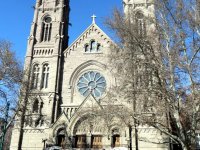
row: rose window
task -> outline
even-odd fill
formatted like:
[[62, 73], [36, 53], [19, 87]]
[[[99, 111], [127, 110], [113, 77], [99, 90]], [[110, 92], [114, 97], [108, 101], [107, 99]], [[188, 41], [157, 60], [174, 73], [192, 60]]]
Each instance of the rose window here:
[[104, 92], [105, 92], [106, 86], [106, 81], [104, 77], [99, 73], [95, 71], [90, 71], [86, 73], [85, 73], [80, 77], [78, 82], [77, 84], [78, 90], [81, 94], [82, 95], [86, 97], [87, 96], [91, 93], [94, 97], [101, 97]]

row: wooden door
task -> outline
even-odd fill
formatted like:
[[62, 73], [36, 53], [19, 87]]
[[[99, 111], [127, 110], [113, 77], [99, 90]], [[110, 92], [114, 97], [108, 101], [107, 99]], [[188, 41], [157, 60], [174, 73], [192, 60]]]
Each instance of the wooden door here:
[[92, 138], [92, 148], [102, 148], [102, 136], [94, 135]]
[[76, 147], [79, 148], [86, 148], [86, 135], [78, 135], [77, 138], [77, 142]]

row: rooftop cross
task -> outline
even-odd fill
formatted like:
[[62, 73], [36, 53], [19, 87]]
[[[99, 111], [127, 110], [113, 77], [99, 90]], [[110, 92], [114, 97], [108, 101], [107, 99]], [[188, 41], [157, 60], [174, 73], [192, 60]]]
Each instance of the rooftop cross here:
[[94, 14], [90, 17], [92, 18], [92, 23], [95, 24], [95, 20], [96, 16]]

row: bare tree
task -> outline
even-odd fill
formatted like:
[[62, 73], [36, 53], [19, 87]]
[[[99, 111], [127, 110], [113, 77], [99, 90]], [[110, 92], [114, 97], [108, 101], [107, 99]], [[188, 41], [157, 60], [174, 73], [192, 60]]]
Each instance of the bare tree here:
[[[116, 103], [121, 105], [120, 109], [118, 108], [115, 114], [136, 129], [138, 124], [146, 124], [157, 129], [170, 138], [170, 141], [162, 141], [163, 143], [170, 142], [180, 144], [183, 150], [195, 149], [196, 143], [195, 139], [199, 129], [200, 95], [200, 24], [196, 10], [196, 0], [155, 0], [155, 16], [143, 16], [143, 14], [130, 13], [128, 17], [123, 15], [119, 10], [114, 10], [113, 17], [106, 20], [106, 24], [113, 30], [116, 35], [117, 44], [111, 47], [110, 61], [111, 67], [117, 79], [117, 84], [110, 93], [111, 98], [116, 99]], [[144, 22], [139, 24], [136, 17], [142, 18]]]
[[5, 135], [12, 124], [17, 111], [18, 96], [19, 87], [22, 82], [22, 67], [20, 62], [16, 57], [15, 53], [12, 50], [12, 45], [9, 41], [1, 40], [0, 41], [0, 90], [0, 115], [2, 128], [0, 132], [0, 140], [1, 138], [0, 145], [0, 149], [3, 149], [3, 145], [5, 140], [9, 141], [9, 140], [4, 138], [9, 136]]

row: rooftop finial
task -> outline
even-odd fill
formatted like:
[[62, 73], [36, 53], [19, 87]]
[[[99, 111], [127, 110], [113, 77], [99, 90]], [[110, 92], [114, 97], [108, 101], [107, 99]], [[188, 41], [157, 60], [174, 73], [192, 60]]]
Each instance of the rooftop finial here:
[[94, 14], [90, 17], [92, 18], [92, 23], [95, 24], [95, 20], [96, 16]]

